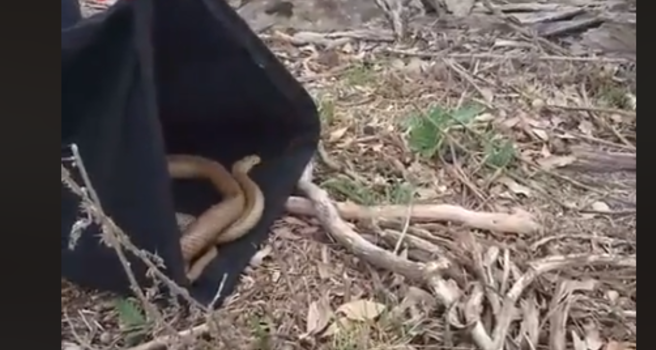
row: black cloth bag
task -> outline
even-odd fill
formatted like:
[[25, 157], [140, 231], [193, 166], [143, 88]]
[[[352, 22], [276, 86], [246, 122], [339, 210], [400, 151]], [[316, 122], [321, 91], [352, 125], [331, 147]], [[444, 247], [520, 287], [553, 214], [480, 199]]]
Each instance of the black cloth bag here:
[[[241, 273], [268, 234], [272, 222], [283, 213], [284, 204], [314, 152], [318, 141], [320, 124], [315, 105], [307, 93], [234, 11], [223, 0], [121, 0], [103, 13], [81, 20], [75, 0], [62, 0], [62, 157], [69, 155], [67, 145], [77, 144], [93, 185], [105, 210], [129, 235], [133, 243], [160, 256], [167, 266], [166, 273], [177, 282], [190, 288], [192, 297], [207, 304], [215, 295], [222, 279], [227, 274], [221, 299], [231, 293]], [[217, 257], [193, 286], [184, 277], [175, 211], [198, 215], [221, 198], [208, 181], [171, 181], [166, 170], [165, 154], [194, 154], [217, 160], [226, 165], [251, 153], [259, 154], [263, 161], [250, 173], [265, 195], [265, 209], [260, 223], [243, 238], [221, 248]], [[61, 186], [62, 277], [84, 287], [129, 294], [128, 279], [115, 253], [100, 242], [97, 225], [86, 229], [73, 250], [69, 249], [69, 234], [73, 225], [80, 217], [78, 200]], [[139, 282], [147, 287], [146, 268], [138, 259], [128, 254]], [[79, 180], [79, 171], [69, 166], [72, 171]]]

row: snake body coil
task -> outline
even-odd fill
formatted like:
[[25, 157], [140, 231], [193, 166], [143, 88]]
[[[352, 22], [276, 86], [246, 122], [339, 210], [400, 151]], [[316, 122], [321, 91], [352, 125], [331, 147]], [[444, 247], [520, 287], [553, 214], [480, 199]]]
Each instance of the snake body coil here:
[[242, 236], [256, 225], [261, 217], [264, 207], [264, 196], [259, 187], [248, 175], [248, 172], [255, 166], [260, 163], [260, 158], [255, 155], [250, 155], [233, 164], [232, 174], [237, 181], [241, 185], [245, 198], [245, 207], [242, 215], [218, 236], [216, 243], [219, 244], [230, 242]]
[[248, 171], [260, 162], [260, 158], [255, 155], [248, 156], [236, 162], [232, 168], [232, 175], [219, 163], [202, 157], [186, 155], [172, 155], [167, 157], [169, 172], [172, 178], [182, 179], [199, 178], [208, 178], [222, 194], [224, 198], [221, 202], [211, 207], [185, 228], [181, 240], [181, 248], [187, 276], [193, 282], [198, 278], [204, 269], [217, 255], [216, 245], [226, 243], [239, 238], [248, 232], [259, 220], [264, 207], [264, 197], [257, 184], [248, 177]]

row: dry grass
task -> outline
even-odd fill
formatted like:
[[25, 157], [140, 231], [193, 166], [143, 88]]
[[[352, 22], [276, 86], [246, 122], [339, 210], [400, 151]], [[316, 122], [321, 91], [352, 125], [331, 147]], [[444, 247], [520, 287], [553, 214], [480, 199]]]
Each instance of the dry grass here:
[[[545, 228], [541, 233], [529, 236], [484, 232], [446, 224], [417, 224], [412, 227], [429, 230], [444, 243], [442, 247], [461, 262], [459, 284], [466, 292], [483, 279], [491, 293], [505, 293], [535, 259], [572, 254], [604, 254], [620, 257], [636, 256], [635, 172], [607, 168], [593, 172], [576, 160], [578, 147], [617, 152], [635, 152], [635, 107], [629, 87], [636, 77], [618, 78], [618, 63], [596, 59], [580, 60], [547, 56], [528, 44], [520, 49], [494, 48], [500, 34], [472, 36], [455, 30], [448, 34], [452, 51], [434, 59], [400, 54], [421, 47], [436, 47], [432, 41], [420, 39], [404, 48], [355, 41], [332, 50], [307, 50], [272, 37], [269, 44], [315, 97], [323, 122], [322, 157], [315, 181], [330, 192], [335, 200], [349, 200], [365, 205], [378, 204], [449, 203], [476, 210], [505, 212], [519, 209], [535, 215]], [[398, 276], [372, 267], [330, 240], [314, 220], [288, 216], [276, 222], [264, 253], [247, 273], [228, 305], [217, 313], [221, 334], [244, 349], [474, 349], [466, 325], [459, 329], [445, 319], [446, 314], [430, 294]], [[636, 268], [574, 266], [543, 274], [523, 292], [507, 343], [510, 348], [558, 348], [561, 340], [576, 349], [626, 349], [636, 347]], [[171, 331], [160, 323], [154, 327], [133, 312], [140, 307], [130, 307], [110, 296], [82, 293], [72, 286], [62, 283], [62, 339], [103, 349], [124, 347], [128, 336], [138, 338]], [[341, 327], [337, 334], [301, 336], [308, 331], [308, 309], [313, 305], [311, 326], [317, 326], [316, 317], [351, 301], [365, 299], [385, 306], [380, 316]], [[178, 310], [162, 310], [164, 321], [179, 331], [204, 319], [205, 315], [184, 315]], [[492, 306], [487, 303], [480, 313], [482, 323], [490, 330]], [[399, 255], [422, 260], [422, 253], [402, 244]], [[216, 348], [218, 339], [198, 340], [194, 349]], [[373, 233], [367, 223], [358, 223], [357, 230], [365, 235]], [[476, 271], [476, 258], [483, 258], [486, 271]]]

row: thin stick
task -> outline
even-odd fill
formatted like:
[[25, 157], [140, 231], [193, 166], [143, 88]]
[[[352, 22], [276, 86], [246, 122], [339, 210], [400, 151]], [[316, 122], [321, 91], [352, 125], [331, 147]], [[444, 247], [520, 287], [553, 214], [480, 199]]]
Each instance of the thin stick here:
[[146, 296], [139, 286], [135, 275], [130, 267], [130, 263], [124, 253], [121, 245], [113, 230], [113, 223], [108, 225], [103, 218], [107, 218], [103, 209], [100, 201], [95, 191], [91, 185], [90, 179], [87, 172], [76, 145], [72, 145], [71, 148], [73, 152], [74, 164], [79, 170], [85, 184], [84, 189], [77, 184], [72, 178], [69, 171], [61, 164], [61, 178], [75, 194], [77, 194], [88, 207], [98, 209], [92, 211], [98, 213], [97, 217], [105, 228], [110, 228], [110, 230], [105, 229], [101, 229], [106, 239], [110, 242], [110, 246], [115, 252], [124, 269], [129, 281], [132, 290], [141, 302], [145, 310], [152, 320], [158, 320], [162, 317], [158, 310], [148, 302]]
[[171, 291], [181, 296], [192, 305], [207, 312], [207, 308], [193, 299], [190, 295], [187, 290], [177, 285], [174, 281], [169, 278], [147, 257], [147, 253], [136, 247], [121, 228], [116, 223], [91, 201], [89, 197], [85, 195], [81, 187], [73, 180], [68, 171], [62, 165], [62, 180], [75, 194], [79, 196], [83, 202], [88, 208], [94, 217], [99, 220], [102, 224], [107, 226], [116, 233], [117, 244], [125, 246], [129, 251], [139, 257], [154, 274], [159, 279], [163, 281]]
[[166, 349], [168, 346], [170, 344], [178, 339], [193, 339], [205, 335], [209, 333], [209, 327], [207, 323], [205, 323], [194, 327], [180, 332], [173, 336], [164, 336], [128, 349], [126, 350], [155, 350]]
[[545, 108], [558, 109], [573, 111], [575, 111], [601, 113], [616, 114], [629, 117], [636, 117], [637, 113], [634, 111], [623, 110], [619, 109], [607, 108], [588, 106], [572, 106], [552, 104], [548, 104], [544, 106]]
[[519, 55], [496, 54], [488, 53], [459, 53], [421, 52], [396, 49], [384, 49], [385, 52], [396, 54], [424, 58], [448, 58], [458, 60], [508, 60], [531, 61], [535, 60], [539, 61], [576, 62], [588, 63], [592, 62], [605, 63], [626, 63], [631, 61], [623, 58], [591, 57], [560, 56], [558, 55], [531, 55], [533, 54]]
[[[410, 222], [431, 222], [442, 221], [459, 223], [470, 227], [497, 232], [507, 232], [525, 234], [535, 233], [541, 229], [540, 225], [527, 215], [474, 211], [453, 205], [443, 204], [414, 204], [411, 209]], [[349, 202], [338, 202], [333, 204], [337, 209], [341, 217], [347, 220], [370, 220], [374, 218], [399, 219], [407, 217], [408, 206], [402, 205], [362, 206]], [[314, 207], [311, 200], [299, 197], [289, 197], [286, 206], [288, 212], [299, 215], [315, 216], [319, 214]]]

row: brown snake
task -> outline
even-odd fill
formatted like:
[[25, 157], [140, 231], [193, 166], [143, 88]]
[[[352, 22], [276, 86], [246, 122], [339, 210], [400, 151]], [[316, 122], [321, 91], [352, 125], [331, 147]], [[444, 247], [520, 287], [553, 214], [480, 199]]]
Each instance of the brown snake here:
[[197, 178], [208, 178], [222, 194], [224, 198], [221, 202], [211, 207], [185, 228], [181, 240], [181, 248], [187, 276], [193, 282], [198, 278], [203, 270], [217, 255], [216, 245], [225, 243], [238, 239], [248, 232], [260, 219], [264, 206], [264, 197], [258, 185], [248, 177], [249, 170], [260, 162], [260, 158], [255, 155], [248, 156], [234, 163], [232, 167], [232, 175], [219, 163], [202, 157], [186, 155], [172, 155], [167, 157], [169, 172], [172, 178], [182, 179]]

